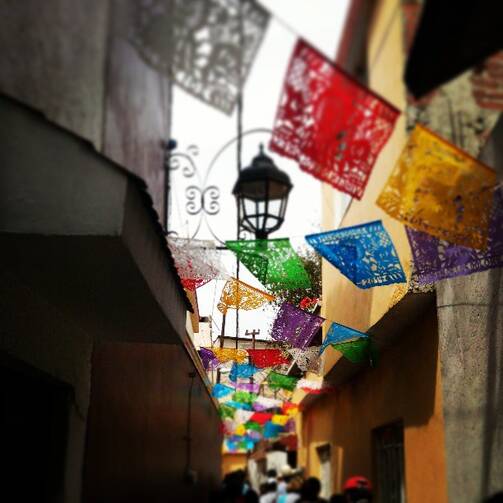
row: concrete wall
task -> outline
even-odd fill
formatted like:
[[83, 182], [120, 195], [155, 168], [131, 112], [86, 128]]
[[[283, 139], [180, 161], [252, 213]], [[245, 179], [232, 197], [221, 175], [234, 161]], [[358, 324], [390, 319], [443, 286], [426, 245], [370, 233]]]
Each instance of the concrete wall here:
[[[172, 501], [176, 493], [176, 502], [206, 501], [209, 489], [217, 486], [221, 477], [220, 454], [222, 437], [219, 431], [219, 416], [198, 373], [193, 379], [190, 428], [191, 446], [189, 451], [186, 439], [189, 434], [188, 425], [190, 373], [194, 371], [194, 365], [182, 347], [169, 345], [104, 343], [94, 345], [92, 387], [87, 444], [84, 501], [91, 503], [104, 501], [122, 503], [143, 501], [154, 502]], [[188, 471], [196, 477], [191, 484], [187, 477]]]
[[[494, 270], [442, 281], [437, 284], [437, 303], [439, 323], [444, 405], [448, 485], [450, 501], [467, 502], [478, 501], [498, 490], [503, 491], [503, 269]], [[498, 124], [483, 151], [481, 158], [498, 172], [500, 182], [503, 178], [503, 119]]]
[[135, 1], [95, 0], [63, 0], [27, 1], [0, 0], [0, 43], [2, 50], [0, 57], [0, 92], [8, 95], [43, 112], [48, 119], [91, 141], [97, 150], [145, 179], [153, 196], [156, 210], [161, 216], [163, 208], [163, 156], [161, 141], [169, 137], [169, 83], [166, 77], [155, 72], [139, 58], [137, 52], [128, 41]]

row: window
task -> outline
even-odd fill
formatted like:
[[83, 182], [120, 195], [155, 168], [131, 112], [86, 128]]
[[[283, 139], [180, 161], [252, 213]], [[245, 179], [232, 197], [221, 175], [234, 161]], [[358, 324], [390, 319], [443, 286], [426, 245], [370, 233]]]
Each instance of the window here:
[[384, 503], [405, 503], [404, 449], [403, 438], [403, 425], [402, 420], [394, 423], [377, 428], [373, 432], [374, 458], [374, 467], [375, 479], [377, 483], [377, 493], [378, 501]]

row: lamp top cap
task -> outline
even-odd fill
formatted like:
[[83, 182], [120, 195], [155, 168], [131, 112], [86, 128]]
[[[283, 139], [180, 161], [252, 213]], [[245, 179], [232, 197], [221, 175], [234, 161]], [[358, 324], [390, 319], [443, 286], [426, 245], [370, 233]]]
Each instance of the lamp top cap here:
[[277, 167], [272, 159], [264, 153], [264, 148], [263, 144], [259, 144], [259, 153], [253, 159], [251, 165], [245, 168], [240, 172], [238, 180], [234, 188], [233, 193], [235, 194], [239, 186], [243, 183], [269, 180], [277, 182], [285, 186], [290, 188], [293, 186], [288, 175]]

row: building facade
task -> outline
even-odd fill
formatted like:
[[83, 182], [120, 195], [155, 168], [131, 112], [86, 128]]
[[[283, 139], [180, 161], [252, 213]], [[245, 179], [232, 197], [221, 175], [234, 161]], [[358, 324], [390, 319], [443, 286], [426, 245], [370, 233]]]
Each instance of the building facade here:
[[203, 501], [220, 480], [221, 438], [217, 408], [207, 389], [207, 379], [187, 331], [191, 328], [187, 314], [193, 309], [179, 281], [162, 229], [165, 200], [163, 143], [169, 138], [170, 81], [144, 63], [128, 39], [138, 1], [53, 1], [0, 2], [1, 17], [0, 136], [2, 145], [0, 166], [0, 287], [1, 440], [4, 471], [2, 495], [6, 501], [89, 502], [168, 501], [175, 492], [179, 501]]
[[[363, 475], [372, 480], [378, 502], [417, 502], [478, 501], [502, 488], [503, 448], [500, 435], [503, 419], [501, 399], [495, 396], [502, 383], [501, 345], [503, 341], [501, 317], [501, 270], [497, 269], [437, 283], [434, 290], [415, 293], [408, 287], [393, 285], [365, 290], [360, 290], [331, 265], [323, 260], [323, 317], [371, 334], [380, 350], [379, 364], [374, 368], [351, 364], [330, 347], [324, 352], [324, 378], [336, 388], [336, 392], [315, 398], [298, 393], [297, 399], [305, 406], [298, 422], [299, 462], [308, 473], [321, 479], [325, 496], [341, 491], [344, 481], [351, 475]], [[375, 166], [362, 201], [352, 200], [347, 208], [347, 197], [323, 186], [323, 227], [328, 230], [380, 219], [391, 236], [403, 266], [410, 275], [411, 255], [404, 227], [386, 215], [375, 203], [405, 143], [409, 131], [417, 120], [484, 161], [501, 175], [503, 171], [501, 150], [503, 122], [497, 122], [501, 105], [493, 101], [483, 108], [478, 89], [467, 87], [474, 71], [462, 75], [422, 102], [408, 100], [403, 78], [406, 58], [422, 3], [418, 1], [382, 0], [375, 2], [355, 0], [350, 9], [338, 59], [350, 72], [404, 112]]]

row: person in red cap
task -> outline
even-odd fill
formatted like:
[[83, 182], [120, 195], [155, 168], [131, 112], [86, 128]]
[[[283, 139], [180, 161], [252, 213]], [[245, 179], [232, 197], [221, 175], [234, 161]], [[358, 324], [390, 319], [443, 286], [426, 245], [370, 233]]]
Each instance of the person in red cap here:
[[366, 478], [362, 476], [352, 476], [345, 482], [344, 487], [344, 494], [348, 503], [370, 503], [372, 500], [372, 487], [370, 481]]

